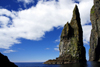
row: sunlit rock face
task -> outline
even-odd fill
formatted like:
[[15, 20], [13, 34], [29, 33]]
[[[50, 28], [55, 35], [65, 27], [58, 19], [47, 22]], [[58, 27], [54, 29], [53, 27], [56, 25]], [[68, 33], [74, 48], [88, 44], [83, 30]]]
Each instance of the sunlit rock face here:
[[89, 60], [92, 61], [100, 61], [100, 0], [94, 0], [94, 4], [92, 8], [91, 7], [90, 18], [92, 25], [92, 27], [90, 39], [90, 43], [89, 56]]
[[61, 64], [74, 63], [84, 61], [86, 61], [85, 52], [85, 48], [83, 46], [83, 33], [81, 24], [79, 11], [77, 5], [75, 5], [75, 7], [73, 11], [73, 16], [70, 23], [67, 22], [64, 26], [64, 27], [61, 34], [60, 45], [59, 43], [60, 56], [57, 58], [53, 60], [49, 60], [44, 63], [45, 64]]

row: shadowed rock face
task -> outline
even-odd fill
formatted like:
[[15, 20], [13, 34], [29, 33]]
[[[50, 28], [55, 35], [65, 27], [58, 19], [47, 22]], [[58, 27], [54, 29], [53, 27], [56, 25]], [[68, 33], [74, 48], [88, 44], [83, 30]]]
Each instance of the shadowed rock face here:
[[77, 5], [75, 5], [75, 7], [73, 11], [73, 15], [72, 19], [70, 23], [67, 22], [64, 26], [63, 31], [62, 29], [60, 44], [59, 43], [60, 56], [57, 58], [53, 60], [49, 60], [44, 63], [45, 64], [61, 64], [74, 63], [84, 61], [86, 61], [85, 54], [85, 48], [83, 46], [83, 33], [80, 20], [80, 16], [79, 11]]
[[8, 56], [4, 56], [4, 55], [0, 53], [0, 67], [19, 67], [14, 64], [15, 63], [10, 62], [8, 58], [6, 57]]
[[91, 9], [90, 19], [92, 24], [92, 27], [90, 39], [90, 43], [89, 56], [89, 60], [92, 61], [100, 61], [100, 0], [94, 0], [94, 4], [92, 8]]

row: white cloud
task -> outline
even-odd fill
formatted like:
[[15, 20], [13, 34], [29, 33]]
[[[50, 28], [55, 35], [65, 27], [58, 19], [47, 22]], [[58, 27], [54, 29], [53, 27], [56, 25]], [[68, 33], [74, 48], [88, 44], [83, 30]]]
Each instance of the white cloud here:
[[[60, 42], [60, 35], [59, 38], [54, 41], [56, 42]], [[57, 26], [57, 28], [58, 28], [58, 27]]]
[[48, 50], [51, 48], [46, 48]]
[[[72, 12], [75, 5], [75, 3], [73, 1], [69, 0], [59, 0], [59, 2], [55, 2], [55, 0], [49, 1], [45, 2], [47, 1], [40, 0], [37, 4], [36, 7], [32, 6], [31, 8], [19, 11], [18, 12], [14, 11], [10, 11], [6, 9], [0, 9], [0, 22], [1, 20], [0, 24], [3, 24], [3, 26], [4, 27], [0, 28], [0, 48], [8, 49], [13, 45], [17, 43], [22, 43], [17, 39], [22, 38], [23, 38], [31, 40], [40, 40], [44, 37], [45, 33], [45, 32], [53, 30], [53, 27], [63, 27], [66, 22], [70, 20], [72, 16]], [[87, 24], [90, 20], [89, 13], [91, 8], [93, 4], [93, 0], [83, 0], [78, 4], [81, 17], [82, 21], [82, 25], [83, 25]], [[91, 25], [89, 26], [83, 26], [84, 30], [83, 29], [84, 33], [84, 40], [89, 41], [89, 36], [90, 32], [86, 31], [87, 29], [85, 29], [91, 26]], [[8, 23], [11, 23], [11, 25], [7, 26]], [[26, 2], [30, 0], [24, 0]], [[12, 20], [9, 18], [10, 16], [12, 19]], [[7, 16], [2, 16], [5, 15]], [[4, 20], [1, 19], [3, 18]], [[85, 4], [85, 8], [84, 6]], [[89, 29], [90, 31], [90, 27]]]
[[19, 2], [23, 2], [27, 4], [35, 2], [32, 0], [16, 0]]
[[60, 39], [56, 39], [55, 42], [60, 42]]
[[[14, 11], [10, 11], [6, 9], [2, 9], [4, 8], [0, 9], [0, 16], [4, 15], [9, 16], [13, 18], [17, 17], [16, 16], [16, 12]], [[0, 17], [0, 19], [1, 19], [1, 18]]]
[[91, 25], [84, 25], [86, 26], [82, 26], [83, 30], [83, 40], [84, 44], [88, 44], [89, 40], [90, 40], [90, 36], [92, 27]]
[[[8, 18], [4, 16], [0, 16], [0, 26], [2, 27], [6, 27], [7, 23], [8, 25], [9, 18]], [[3, 23], [2, 24], [2, 22], [3, 22]]]
[[17, 52], [15, 50], [6, 50], [2, 53], [6, 53]]
[[59, 51], [59, 48], [54, 48], [55, 51]]
[[19, 2], [23, 2], [24, 7], [27, 8], [27, 4], [34, 3], [34, 0], [16, 0]]
[[59, 45], [57, 45], [56, 48], [54, 48], [55, 51], [59, 51]]
[[56, 46], [59, 47], [59, 45]]
[[93, 0], [87, 0], [89, 1], [86, 0], [82, 0], [78, 6], [79, 6], [80, 15], [82, 23], [80, 24], [84, 25], [90, 23], [90, 11], [92, 7], [93, 3]]

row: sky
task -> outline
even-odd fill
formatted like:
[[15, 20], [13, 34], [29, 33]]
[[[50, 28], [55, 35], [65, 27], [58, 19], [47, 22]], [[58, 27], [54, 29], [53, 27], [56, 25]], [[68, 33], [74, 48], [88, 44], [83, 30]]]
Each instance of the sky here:
[[59, 50], [60, 36], [63, 29], [64, 24], [65, 24], [71, 20], [72, 16], [72, 14], [75, 4], [77, 4], [79, 9], [81, 19], [81, 23], [83, 30], [83, 38], [84, 46], [86, 49], [86, 59], [89, 60], [89, 56], [88, 53], [90, 47], [89, 45], [91, 29], [92, 29], [90, 18], [90, 10], [93, 5], [93, 0], [0, 0], [0, 52], [5, 55], [8, 56], [9, 60], [13, 62], [43, 62], [49, 59], [54, 59], [57, 57], [59, 57]]

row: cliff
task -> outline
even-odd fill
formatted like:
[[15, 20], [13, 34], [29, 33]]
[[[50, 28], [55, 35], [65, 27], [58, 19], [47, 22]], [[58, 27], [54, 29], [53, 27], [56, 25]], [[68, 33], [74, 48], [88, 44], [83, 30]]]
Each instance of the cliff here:
[[60, 56], [57, 58], [53, 60], [49, 60], [44, 63], [45, 64], [61, 64], [74, 63], [84, 61], [86, 61], [85, 54], [85, 48], [83, 46], [83, 33], [81, 25], [80, 16], [79, 11], [77, 5], [75, 5], [75, 7], [73, 11], [73, 16], [70, 23], [67, 22], [64, 26], [63, 31], [62, 29], [60, 44], [59, 43]]
[[8, 56], [4, 56], [4, 55], [0, 53], [0, 67], [19, 67], [14, 64], [15, 63], [10, 62], [8, 58], [6, 57]]
[[91, 9], [90, 19], [92, 24], [92, 27], [90, 39], [90, 43], [89, 56], [89, 60], [92, 61], [100, 61], [100, 0], [94, 0], [94, 4], [92, 8]]

